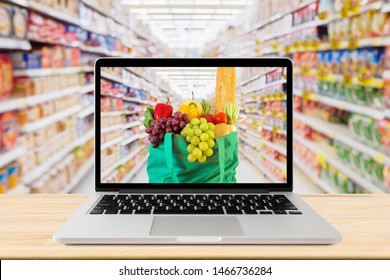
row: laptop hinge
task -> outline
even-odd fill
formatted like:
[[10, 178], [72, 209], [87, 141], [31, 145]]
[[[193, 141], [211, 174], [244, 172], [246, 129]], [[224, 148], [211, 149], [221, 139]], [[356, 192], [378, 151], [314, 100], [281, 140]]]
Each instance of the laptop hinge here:
[[[142, 193], [142, 190], [137, 190], [137, 191], [126, 189], [121, 189], [117, 192], [122, 193]], [[270, 192], [269, 189], [260, 189], [262, 190], [258, 190], [251, 192], [249, 191], [250, 193], [268, 193]], [[220, 193], [222, 194], [223, 192], [214, 191], [211, 191], [207, 192], [200, 192], [203, 193], [211, 193], [209, 194], [216, 193]], [[177, 193], [179, 192], [180, 194], [180, 191], [168, 191], [168, 193]], [[243, 193], [243, 192], [232, 191], [228, 193]], [[160, 192], [163, 193], [163, 191], [156, 191], [156, 193]], [[147, 192], [150, 193], [150, 191]], [[244, 193], [249, 193], [247, 192]], [[146, 191], [145, 192], [146, 194]]]
[[256, 193], [267, 193], [271, 192], [267, 189], [262, 189], [260, 190], [256, 190], [255, 194]]
[[117, 192], [122, 193], [130, 193], [131, 191], [127, 189], [121, 189]]

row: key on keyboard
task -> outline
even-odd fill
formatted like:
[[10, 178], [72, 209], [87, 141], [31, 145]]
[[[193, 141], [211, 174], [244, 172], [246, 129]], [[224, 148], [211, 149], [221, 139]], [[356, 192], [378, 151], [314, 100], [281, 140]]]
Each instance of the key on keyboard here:
[[121, 214], [119, 215], [141, 214], [145, 215], [152, 214], [158, 215], [165, 214], [212, 214], [221, 215], [225, 214], [232, 215], [248, 214], [253, 215], [257, 214], [262, 215], [301, 215], [302, 213], [283, 195], [224, 195], [206, 195], [202, 194], [184, 195], [178, 195], [174, 194], [170, 195], [122, 195], [104, 195], [89, 214], [98, 215], [100, 214], [111, 215]]

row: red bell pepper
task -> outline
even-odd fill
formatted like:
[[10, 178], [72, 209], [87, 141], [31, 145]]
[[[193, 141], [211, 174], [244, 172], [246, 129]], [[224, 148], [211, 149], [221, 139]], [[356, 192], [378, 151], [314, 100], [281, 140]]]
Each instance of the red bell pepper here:
[[169, 98], [168, 98], [166, 103], [157, 103], [155, 107], [154, 114], [154, 119], [167, 118], [173, 115], [173, 107], [167, 103], [169, 103]]

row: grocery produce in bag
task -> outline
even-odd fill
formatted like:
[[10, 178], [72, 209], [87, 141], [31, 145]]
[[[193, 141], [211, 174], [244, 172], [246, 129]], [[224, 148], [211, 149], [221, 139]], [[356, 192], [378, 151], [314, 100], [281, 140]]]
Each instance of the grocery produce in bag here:
[[155, 108], [148, 107], [145, 112], [144, 124], [146, 128], [145, 132], [149, 134], [148, 138], [151, 143], [147, 169], [150, 183], [185, 182], [212, 183], [235, 183], [235, 169], [238, 165], [238, 139], [235, 125], [238, 121], [239, 109], [236, 105], [236, 72], [234, 67], [223, 67], [217, 69], [215, 105], [204, 99], [200, 102], [195, 99], [196, 93], [191, 93], [192, 98], [180, 104], [178, 110], [172, 115], [175, 110], [167, 103], [158, 103]]

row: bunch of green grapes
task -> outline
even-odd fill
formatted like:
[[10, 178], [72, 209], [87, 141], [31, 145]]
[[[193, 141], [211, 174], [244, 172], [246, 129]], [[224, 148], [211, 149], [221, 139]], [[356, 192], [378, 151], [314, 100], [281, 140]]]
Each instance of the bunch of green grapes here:
[[181, 134], [186, 140], [189, 143], [187, 147], [188, 154], [187, 159], [190, 162], [195, 162], [196, 160], [200, 163], [206, 162], [206, 158], [212, 156], [213, 152], [212, 148], [215, 146], [214, 137], [214, 123], [207, 123], [207, 120], [204, 118], [193, 118], [190, 122], [186, 124], [185, 128], [181, 132]]

